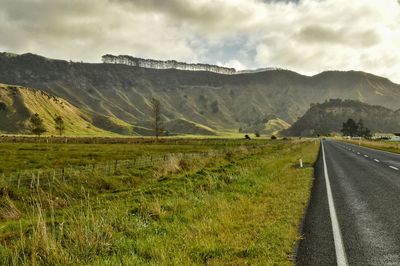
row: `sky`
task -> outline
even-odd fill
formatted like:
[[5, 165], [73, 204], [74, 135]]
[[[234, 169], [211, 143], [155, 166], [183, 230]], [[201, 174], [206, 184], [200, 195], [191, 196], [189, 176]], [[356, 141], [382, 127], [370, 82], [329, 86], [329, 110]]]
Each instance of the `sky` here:
[[269, 67], [278, 67], [293, 70], [306, 75], [312, 75], [327, 70], [360, 70], [387, 77], [400, 84], [400, 0], [138, 0], [0, 0], [0, 51], [23, 53], [30, 52], [53, 58], [77, 61], [99, 62], [104, 54], [124, 54], [138, 57], [165, 60], [172, 59], [193, 63], [207, 63], [233, 67], [239, 70]]

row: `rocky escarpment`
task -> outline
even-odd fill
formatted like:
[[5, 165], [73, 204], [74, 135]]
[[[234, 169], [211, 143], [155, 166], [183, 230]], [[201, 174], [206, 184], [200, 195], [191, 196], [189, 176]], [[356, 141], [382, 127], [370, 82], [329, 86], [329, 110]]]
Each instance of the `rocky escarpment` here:
[[120, 55], [116, 56], [108, 54], [101, 57], [103, 62], [103, 63], [114, 64], [123, 64], [131, 66], [135, 66], [139, 67], [157, 69], [173, 69], [193, 71], [207, 71], [222, 74], [235, 74], [237, 71], [233, 68], [228, 68], [215, 65], [203, 64], [190, 64], [173, 60], [164, 61], [158, 60], [149, 59], [145, 59], [134, 57], [127, 55]]

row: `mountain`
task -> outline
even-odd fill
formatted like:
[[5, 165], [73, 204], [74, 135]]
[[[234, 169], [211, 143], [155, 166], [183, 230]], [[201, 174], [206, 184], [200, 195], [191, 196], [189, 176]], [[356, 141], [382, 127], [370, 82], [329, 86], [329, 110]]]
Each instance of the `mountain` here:
[[313, 76], [306, 76], [290, 71], [281, 69], [231, 75], [227, 75], [203, 71], [189, 71], [173, 69], [155, 69], [119, 64], [98, 64], [80, 63], [49, 59], [44, 57], [32, 54], [18, 54], [0, 53], [0, 82], [36, 88], [64, 99], [85, 112], [96, 115], [116, 118], [140, 131], [140, 134], [146, 134], [151, 119], [150, 98], [155, 97], [161, 101], [163, 118], [166, 122], [175, 121], [182, 124], [182, 121], [210, 129], [215, 132], [238, 132], [239, 128], [246, 128], [252, 132], [270, 120], [279, 119], [291, 124], [306, 112], [311, 103], [323, 101], [330, 98], [352, 99], [393, 109], [400, 109], [400, 85], [393, 83], [387, 79], [362, 72], [351, 71], [347, 72], [330, 71]]
[[0, 132], [13, 133], [28, 133], [28, 126], [29, 120], [32, 114], [38, 113], [43, 120], [44, 124], [47, 129], [49, 134], [58, 134], [54, 127], [54, 118], [57, 116], [62, 116], [65, 123], [65, 133], [72, 135], [102, 135], [111, 133], [103, 130], [92, 125], [90, 116], [61, 98], [53, 96], [47, 93], [42, 91], [19, 86], [15, 86], [0, 84]]
[[320, 104], [312, 104], [309, 110], [297, 121], [288, 129], [283, 131], [282, 134], [292, 136], [311, 136], [319, 134], [324, 135], [332, 133], [340, 133], [342, 128], [342, 124], [351, 118], [357, 122], [362, 119], [365, 126], [373, 132], [384, 132], [388, 133], [395, 132], [400, 132], [400, 110], [394, 111], [385, 107], [375, 105], [371, 105], [357, 101], [349, 100], [333, 99]]

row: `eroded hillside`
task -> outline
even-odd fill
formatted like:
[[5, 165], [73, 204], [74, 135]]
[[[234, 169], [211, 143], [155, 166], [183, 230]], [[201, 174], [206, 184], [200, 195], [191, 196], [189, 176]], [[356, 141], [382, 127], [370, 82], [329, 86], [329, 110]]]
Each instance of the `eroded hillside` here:
[[57, 134], [54, 125], [54, 117], [61, 116], [65, 123], [65, 133], [72, 135], [94, 135], [111, 134], [103, 130], [92, 125], [90, 116], [84, 113], [80, 110], [63, 99], [51, 95], [42, 91], [19, 86], [15, 86], [0, 84], [0, 131], [8, 133], [29, 133], [28, 126], [31, 115], [37, 113], [43, 120], [45, 126], [48, 134]]

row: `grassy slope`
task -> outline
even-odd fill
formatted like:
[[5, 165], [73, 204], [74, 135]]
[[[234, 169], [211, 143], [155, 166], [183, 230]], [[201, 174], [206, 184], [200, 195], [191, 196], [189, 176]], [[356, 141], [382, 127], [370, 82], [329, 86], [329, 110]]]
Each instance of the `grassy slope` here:
[[[52, 134], [56, 135], [57, 133], [54, 127], [54, 123], [53, 119], [57, 114], [63, 117], [65, 124], [65, 135], [86, 135], [90, 136], [103, 135], [111, 135], [113, 134], [93, 126], [89, 121], [89, 117], [83, 113], [77, 108], [66, 101], [60, 98], [52, 96], [40, 91], [17, 86], [11, 86], [16, 89], [11, 90], [9, 85], [0, 85], [1, 95], [1, 100], [8, 104], [9, 108], [14, 112], [19, 112], [21, 107], [10, 107], [13, 103], [13, 93], [17, 93], [20, 97], [24, 106], [31, 114], [38, 113], [43, 120], [48, 131], [46, 134]], [[15, 123], [22, 122], [27, 123], [26, 119], [25, 121], [10, 121]]]
[[208, 127], [201, 124], [186, 120], [187, 119], [175, 119], [164, 123], [163, 126], [164, 129], [174, 133], [187, 134], [208, 135], [217, 135], [216, 131]]
[[[73, 177], [65, 183], [54, 182], [49, 188], [42, 184], [34, 189], [11, 187], [2, 182], [2, 215], [0, 259], [3, 264], [77, 264], [110, 265], [122, 264], [131, 265], [237, 265], [290, 265], [295, 243], [299, 238], [298, 227], [309, 197], [313, 173], [313, 168], [299, 169], [293, 166], [301, 155], [306, 162], [313, 163], [316, 157], [318, 146], [315, 142], [292, 142], [276, 141], [254, 150], [247, 146], [236, 147], [235, 152], [227, 152], [222, 155], [205, 157], [201, 159], [172, 159], [161, 165], [143, 169], [121, 169], [115, 176], [105, 177], [100, 172], [92, 176]], [[192, 146], [193, 150], [205, 148]]]
[[273, 119], [268, 121], [265, 125], [265, 129], [262, 132], [269, 135], [278, 135], [279, 133], [279, 131], [287, 129], [290, 127], [290, 124], [289, 124], [283, 120], [282, 120], [278, 118], [277, 119]]

